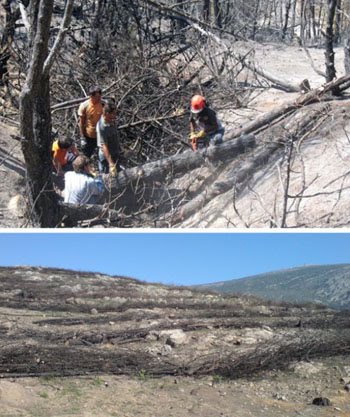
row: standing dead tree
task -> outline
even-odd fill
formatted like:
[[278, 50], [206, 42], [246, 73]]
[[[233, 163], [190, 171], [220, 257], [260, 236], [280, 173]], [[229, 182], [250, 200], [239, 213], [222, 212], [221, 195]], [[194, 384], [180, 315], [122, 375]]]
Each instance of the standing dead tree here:
[[[326, 47], [325, 51], [326, 65], [326, 81], [329, 82], [333, 80], [336, 76], [336, 72], [334, 60], [334, 51], [333, 47], [334, 39], [334, 30], [333, 28], [336, 9], [338, 0], [328, 0], [328, 11], [326, 33]], [[332, 91], [333, 95], [338, 95], [341, 93], [335, 86]]]
[[30, 26], [29, 39], [31, 50], [30, 59], [26, 81], [20, 96], [20, 120], [22, 140], [22, 147], [27, 169], [27, 191], [29, 202], [29, 218], [33, 225], [44, 227], [55, 227], [59, 221], [59, 210], [57, 196], [54, 190], [51, 175], [52, 166], [51, 155], [51, 122], [50, 99], [50, 69], [61, 45], [67, 27], [68, 27], [73, 4], [73, 0], [67, 0], [65, 12], [61, 27], [53, 47], [49, 51], [50, 26], [54, 4], [54, 0], [33, 0], [30, 4], [29, 10]]
[[11, 0], [6, 0], [2, 5], [4, 13], [3, 21], [4, 19], [4, 24], [3, 28], [0, 33], [0, 85], [3, 85], [5, 82], [5, 77], [8, 72], [8, 61], [10, 57], [10, 48], [15, 31], [15, 25], [20, 16], [20, 9], [18, 8], [14, 11], [12, 11], [11, 6]]
[[350, 24], [348, 30], [346, 40], [344, 48], [344, 60], [345, 72], [348, 74], [350, 74]]

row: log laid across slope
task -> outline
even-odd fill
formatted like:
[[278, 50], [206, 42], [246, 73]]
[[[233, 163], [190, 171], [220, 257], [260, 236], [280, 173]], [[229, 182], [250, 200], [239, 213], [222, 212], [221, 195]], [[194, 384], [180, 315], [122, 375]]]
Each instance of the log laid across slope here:
[[263, 128], [269, 127], [274, 122], [288, 115], [305, 106], [325, 100], [325, 96], [332, 91], [335, 87], [339, 89], [340, 92], [344, 91], [350, 87], [350, 74], [349, 74], [315, 89], [314, 89], [307, 93], [299, 95], [296, 99], [290, 102], [282, 104], [271, 111], [259, 117], [243, 126], [230, 132], [229, 134], [225, 136], [225, 140], [231, 140], [242, 134], [246, 134], [257, 131]]
[[120, 192], [131, 183], [146, 183], [150, 184], [156, 182], [163, 182], [169, 176], [174, 177], [178, 175], [183, 174], [200, 167], [206, 160], [211, 162], [218, 161], [224, 162], [234, 158], [255, 146], [255, 139], [254, 135], [244, 135], [233, 141], [229, 141], [225, 142], [219, 146], [211, 147], [203, 151], [194, 152], [190, 151], [146, 164], [142, 166], [133, 168], [120, 172], [116, 178], [112, 179], [111, 190], [112, 194]]

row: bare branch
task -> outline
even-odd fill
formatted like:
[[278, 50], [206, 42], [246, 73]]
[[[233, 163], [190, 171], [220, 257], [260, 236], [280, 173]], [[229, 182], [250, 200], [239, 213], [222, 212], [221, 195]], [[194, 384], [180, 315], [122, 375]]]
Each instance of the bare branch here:
[[46, 74], [49, 72], [58, 54], [64, 39], [66, 33], [70, 24], [72, 12], [73, 10], [74, 0], [67, 0], [64, 15], [61, 24], [59, 32], [56, 38], [52, 48], [50, 52], [45, 61], [44, 66], [43, 73]]

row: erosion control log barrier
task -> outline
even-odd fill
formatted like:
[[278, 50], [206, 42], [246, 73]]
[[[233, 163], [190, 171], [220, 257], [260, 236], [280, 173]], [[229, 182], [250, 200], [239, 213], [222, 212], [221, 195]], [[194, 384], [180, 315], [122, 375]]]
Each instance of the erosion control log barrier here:
[[253, 134], [242, 135], [238, 138], [216, 146], [210, 147], [202, 151], [189, 151], [137, 167], [126, 170], [119, 173], [116, 178], [111, 178], [108, 200], [116, 199], [116, 208], [125, 207], [132, 211], [138, 208], [138, 201], [141, 191], [143, 201], [151, 200], [156, 198], [156, 191], [159, 186], [165, 183], [169, 183], [175, 178], [202, 166], [203, 164], [208, 162], [216, 164], [228, 161], [256, 146], [256, 140]]

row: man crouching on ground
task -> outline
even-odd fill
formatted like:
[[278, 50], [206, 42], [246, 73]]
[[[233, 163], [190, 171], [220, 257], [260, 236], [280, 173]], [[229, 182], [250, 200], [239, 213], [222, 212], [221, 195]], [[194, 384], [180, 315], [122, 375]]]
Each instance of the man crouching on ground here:
[[107, 102], [104, 107], [102, 116], [96, 126], [97, 138], [97, 142], [99, 150], [98, 157], [99, 155], [99, 169], [100, 173], [106, 174], [110, 173], [113, 177], [120, 169], [120, 163], [123, 158], [123, 154], [119, 143], [118, 132], [115, 122], [116, 118], [116, 105], [112, 102]]
[[105, 187], [102, 178], [93, 178], [90, 172], [90, 160], [84, 155], [79, 155], [73, 162], [73, 167], [74, 171], [65, 173], [64, 203], [67, 203], [83, 205], [84, 204], [96, 204], [104, 192]]

